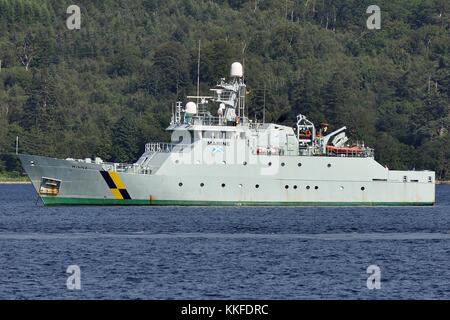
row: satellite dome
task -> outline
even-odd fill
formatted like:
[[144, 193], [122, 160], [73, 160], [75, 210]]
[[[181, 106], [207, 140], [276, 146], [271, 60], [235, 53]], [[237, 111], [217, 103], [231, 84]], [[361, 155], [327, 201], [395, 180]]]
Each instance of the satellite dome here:
[[233, 62], [231, 66], [230, 76], [233, 77], [243, 77], [243, 68], [242, 64], [238, 62]]
[[197, 112], [197, 107], [196, 103], [192, 102], [188, 102], [186, 105], [186, 113], [191, 114], [196, 114]]

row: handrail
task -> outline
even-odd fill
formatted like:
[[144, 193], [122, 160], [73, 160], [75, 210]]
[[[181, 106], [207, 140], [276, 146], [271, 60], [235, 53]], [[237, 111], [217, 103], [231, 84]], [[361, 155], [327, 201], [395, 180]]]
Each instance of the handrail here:
[[145, 146], [145, 152], [164, 152], [169, 153], [175, 151], [181, 152], [186, 148], [187, 148], [193, 145], [189, 144], [173, 143], [159, 142], [150, 142], [152, 143], [147, 143]]

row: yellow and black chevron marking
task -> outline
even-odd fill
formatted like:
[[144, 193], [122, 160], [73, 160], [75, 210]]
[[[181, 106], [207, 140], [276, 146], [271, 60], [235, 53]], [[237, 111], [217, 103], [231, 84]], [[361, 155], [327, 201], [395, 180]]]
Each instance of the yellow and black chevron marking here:
[[100, 172], [111, 191], [115, 198], [120, 200], [127, 199], [131, 199], [131, 198], [117, 172], [109, 171], [100, 171]]

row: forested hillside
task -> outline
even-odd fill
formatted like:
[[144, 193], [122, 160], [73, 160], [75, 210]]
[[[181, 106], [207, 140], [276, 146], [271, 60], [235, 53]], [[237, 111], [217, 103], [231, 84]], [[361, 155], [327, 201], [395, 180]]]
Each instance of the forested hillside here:
[[[326, 121], [336, 127], [346, 125], [352, 137], [376, 148], [376, 159], [390, 168], [403, 169], [434, 169], [440, 179], [450, 179], [450, 2], [446, 0], [208, 0], [0, 0], [0, 171], [20, 170], [13, 156], [15, 137], [20, 136], [20, 152], [62, 157], [83, 157], [99, 156], [106, 160], [122, 162], [136, 159], [147, 141], [170, 139], [164, 129], [169, 123], [172, 103], [196, 92], [198, 40], [202, 43], [201, 94], [221, 76], [228, 76], [230, 63], [245, 60], [246, 79], [250, 92], [248, 97], [249, 117], [262, 119], [263, 94], [266, 87], [266, 120], [291, 125], [300, 111], [316, 122]], [[67, 7], [76, 3], [81, 9], [81, 30], [69, 30], [66, 25]], [[381, 30], [368, 30], [366, 8], [375, 3], [381, 8]]]

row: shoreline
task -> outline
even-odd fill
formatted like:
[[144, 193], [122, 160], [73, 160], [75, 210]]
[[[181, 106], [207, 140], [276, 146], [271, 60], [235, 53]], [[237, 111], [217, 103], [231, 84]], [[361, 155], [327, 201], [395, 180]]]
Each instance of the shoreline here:
[[8, 184], [31, 184], [31, 182], [29, 181], [22, 181], [18, 180], [20, 181], [0, 181], [0, 185], [5, 184], [5, 185]]

